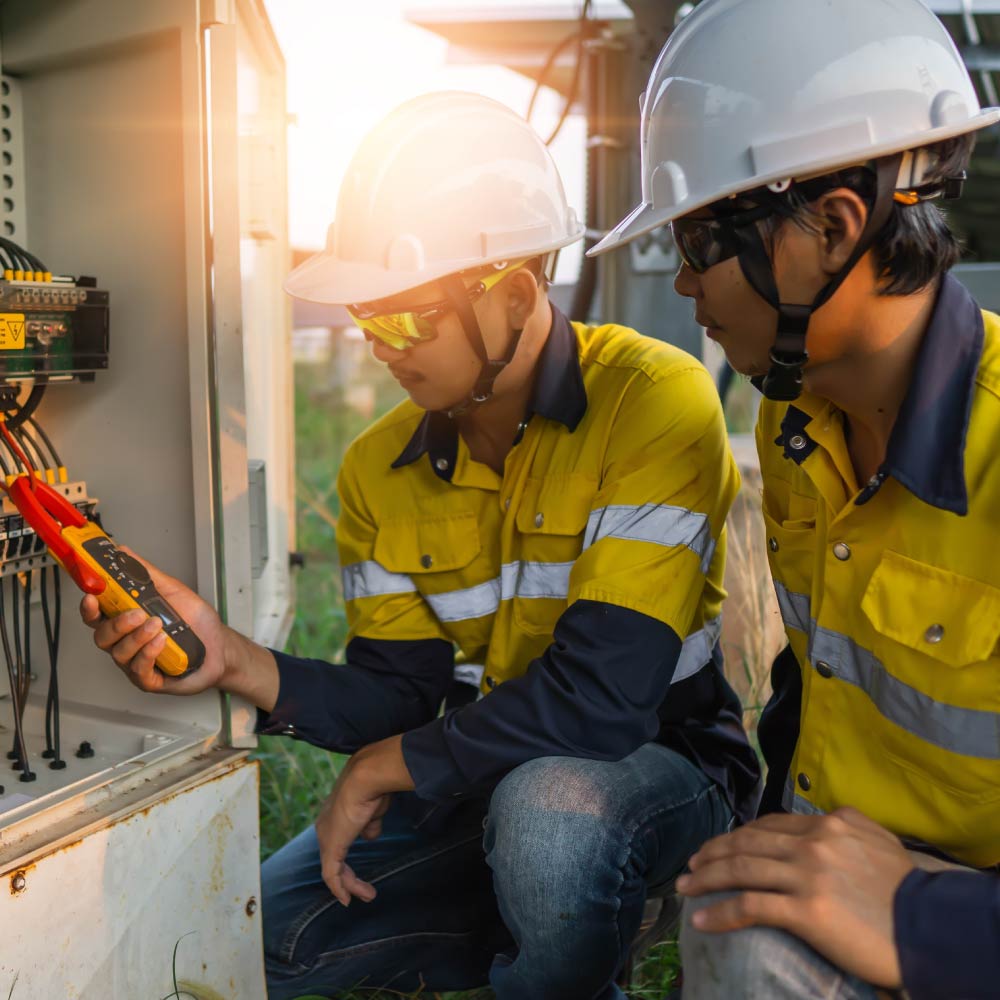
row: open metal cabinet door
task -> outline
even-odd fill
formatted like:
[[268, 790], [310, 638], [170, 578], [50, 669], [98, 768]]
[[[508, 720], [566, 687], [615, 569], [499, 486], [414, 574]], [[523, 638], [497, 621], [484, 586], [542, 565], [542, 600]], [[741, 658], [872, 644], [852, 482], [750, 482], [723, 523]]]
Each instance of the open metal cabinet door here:
[[[59, 272], [93, 274], [111, 294], [111, 364], [91, 382], [50, 387], [38, 412], [75, 478], [84, 479], [115, 539], [194, 587], [243, 631], [278, 645], [292, 603], [285, 548], [290, 545], [291, 441], [287, 316], [280, 285], [287, 248], [285, 233], [283, 66], [261, 6], [256, 0], [73, 0], [56, 4], [8, 0], [0, 5], [0, 53], [4, 73], [17, 87], [23, 161], [23, 243]], [[47, 665], [40, 659], [24, 719], [38, 781], [24, 785], [0, 767], [0, 872], [0, 996], [25, 997], [160, 997], [171, 993], [174, 945], [178, 983], [193, 996], [258, 999], [264, 996], [260, 929], [256, 768], [240, 748], [252, 742], [253, 711], [210, 692], [183, 699], [141, 693], [123, 680], [78, 620], [76, 593], [64, 582], [60, 661], [64, 770], [50, 770], [41, 756]], [[277, 165], [267, 212], [241, 196], [242, 150], [264, 116], [265, 152]], [[262, 521], [248, 496], [250, 459], [265, 464], [266, 559], [251, 545], [252, 529]], [[247, 64], [256, 66], [272, 113], [240, 97]], [[244, 278], [247, 239], [264, 247], [269, 261]], [[9, 744], [9, 705], [0, 694], [0, 740]], [[243, 324], [251, 312], [268, 317], [267, 323]], [[45, 648], [39, 625], [32, 648]], [[72, 752], [86, 740], [89, 754]]]
[[[237, 0], [227, 10], [228, 21], [205, 25], [205, 41], [209, 146], [211, 318], [210, 328], [213, 463], [217, 508], [215, 550], [221, 612], [230, 626], [268, 646], [281, 647], [291, 626], [294, 598], [288, 553], [294, 542], [294, 447], [289, 305], [281, 286], [288, 267], [284, 68], [282, 57], [259, 2]], [[234, 746], [253, 745], [254, 711], [233, 698], [228, 715], [227, 741]]]

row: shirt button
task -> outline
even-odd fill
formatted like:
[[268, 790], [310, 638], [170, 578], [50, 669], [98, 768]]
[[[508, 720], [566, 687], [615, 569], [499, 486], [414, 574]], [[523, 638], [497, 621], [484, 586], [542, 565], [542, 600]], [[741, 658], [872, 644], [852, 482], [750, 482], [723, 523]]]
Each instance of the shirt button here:
[[535, 515], [534, 523], [536, 528], [541, 528], [544, 523], [544, 514], [540, 512]]
[[768, 540], [768, 546], [771, 552], [776, 552], [779, 550], [779, 544], [776, 538], [772, 536]]
[[505, 510], [509, 510], [511, 503], [511, 498], [509, 497], [504, 500], [504, 506]]
[[487, 688], [491, 690], [495, 688], [497, 683], [496, 679], [489, 675], [487, 675], [484, 679]]
[[423, 568], [428, 569], [433, 565], [433, 557], [429, 554], [423, 554], [420, 558], [420, 562]]
[[802, 434], [796, 434], [791, 437], [788, 442], [790, 448], [797, 451], [803, 450], [807, 444], [807, 440]]
[[439, 471], [443, 472], [448, 470], [450, 464], [448, 460], [444, 458], [440, 458], [435, 461], [435, 468]]
[[828, 679], [834, 676], [834, 671], [830, 664], [824, 661], [818, 661], [816, 664], [816, 669], [821, 677]]
[[833, 553], [836, 558], [841, 561], [845, 561], [849, 560], [851, 556], [851, 552], [850, 548], [846, 543], [838, 542], [833, 547]]
[[927, 643], [936, 644], [942, 641], [945, 630], [941, 624], [932, 624], [925, 632], [924, 638]]
[[809, 791], [811, 788], [811, 780], [808, 775], [804, 773], [800, 773], [797, 778], [798, 784], [803, 791]]
[[292, 736], [296, 734], [295, 726], [290, 725], [281, 730], [281, 735]]

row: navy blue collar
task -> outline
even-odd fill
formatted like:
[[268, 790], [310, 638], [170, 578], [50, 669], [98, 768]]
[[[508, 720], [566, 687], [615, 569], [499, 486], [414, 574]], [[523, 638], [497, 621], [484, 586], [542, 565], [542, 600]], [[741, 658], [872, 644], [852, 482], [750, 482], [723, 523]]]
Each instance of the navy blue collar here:
[[[552, 326], [537, 363], [535, 381], [525, 423], [535, 414], [562, 424], [572, 432], [579, 424], [587, 410], [587, 399], [580, 363], [577, 337], [568, 319], [552, 304]], [[458, 446], [458, 431], [456, 423], [441, 412], [430, 411], [425, 414], [407, 445], [392, 464], [393, 469], [409, 465], [427, 453], [433, 470], [440, 478], [450, 482], [456, 462]]]
[[[981, 310], [963, 285], [949, 273], [941, 282], [934, 310], [918, 354], [911, 383], [890, 436], [886, 459], [873, 481], [864, 488], [856, 502], [867, 503], [890, 474], [924, 503], [961, 515], [969, 511], [964, 456], [975, 385], [984, 343], [984, 328]], [[817, 447], [805, 430], [811, 416], [792, 404], [782, 420], [782, 433], [775, 443], [782, 446], [786, 457], [800, 465]]]

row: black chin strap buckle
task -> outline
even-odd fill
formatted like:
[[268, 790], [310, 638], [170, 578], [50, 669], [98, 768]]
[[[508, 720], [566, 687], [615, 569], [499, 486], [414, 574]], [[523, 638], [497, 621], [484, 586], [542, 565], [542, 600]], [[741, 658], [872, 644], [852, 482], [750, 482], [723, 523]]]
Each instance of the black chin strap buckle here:
[[809, 323], [813, 310], [813, 306], [782, 303], [778, 308], [779, 315], [777, 333], [774, 345], [770, 351], [771, 368], [763, 381], [763, 393], [767, 398], [778, 401], [792, 401], [798, 398], [802, 391], [803, 371], [809, 356], [805, 346]]
[[763, 380], [762, 387], [763, 394], [769, 399], [777, 401], [793, 401], [801, 395], [803, 381], [803, 370], [808, 360], [808, 353], [804, 350], [800, 353], [789, 355], [781, 354], [772, 349], [770, 353], [771, 368]]
[[956, 200], [962, 196], [965, 184], [968, 176], [966, 170], [960, 173], [946, 178], [943, 185], [942, 196], [945, 200]]

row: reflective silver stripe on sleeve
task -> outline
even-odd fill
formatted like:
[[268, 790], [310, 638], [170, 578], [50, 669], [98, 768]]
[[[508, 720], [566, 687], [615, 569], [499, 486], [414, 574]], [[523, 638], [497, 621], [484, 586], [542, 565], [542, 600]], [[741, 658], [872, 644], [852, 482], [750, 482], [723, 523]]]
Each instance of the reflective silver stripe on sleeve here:
[[809, 632], [808, 656], [811, 663], [826, 662], [832, 669], [835, 677], [862, 690], [871, 700], [881, 715], [913, 736], [953, 753], [988, 760], [1000, 760], [1000, 715], [991, 711], [960, 707], [937, 701], [891, 674], [873, 652], [862, 647], [847, 635], [818, 625], [812, 617], [809, 596], [788, 591], [781, 583], [774, 583], [785, 627]]
[[605, 538], [648, 542], [668, 547], [686, 546], [700, 558], [702, 572], [707, 574], [716, 548], [707, 516], [681, 507], [648, 503], [639, 506], [611, 505], [593, 510], [590, 514], [583, 544], [584, 549]]
[[573, 562], [552, 563], [516, 561], [503, 565], [501, 576], [472, 587], [434, 594], [424, 594], [425, 599], [441, 622], [454, 622], [482, 617], [497, 612], [500, 602], [516, 598], [524, 599], [549, 599], [566, 600], [569, 590], [569, 579]]
[[683, 642], [671, 684], [675, 684], [696, 674], [711, 661], [712, 653], [721, 633], [722, 619], [720, 616], [705, 623], [703, 628], [688, 636]]
[[347, 565], [342, 568], [342, 583], [345, 602], [362, 598], [392, 594], [416, 592], [417, 588], [408, 575], [391, 573], [374, 560]]
[[478, 585], [468, 588], [434, 594], [423, 594], [425, 599], [441, 622], [453, 622], [482, 617], [494, 613], [498, 609], [500, 598], [500, 580], [495, 578]]
[[786, 626], [809, 634], [811, 624], [809, 595], [789, 591], [780, 581], [774, 580], [773, 582], [782, 619]]
[[544, 598], [565, 600], [568, 596], [570, 575], [574, 562], [555, 562], [551, 563], [522, 561], [518, 563], [506, 564], [503, 568], [503, 578], [502, 599], [513, 597], [528, 599]]

